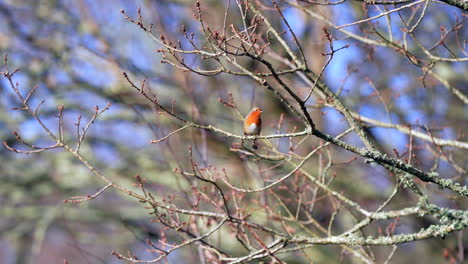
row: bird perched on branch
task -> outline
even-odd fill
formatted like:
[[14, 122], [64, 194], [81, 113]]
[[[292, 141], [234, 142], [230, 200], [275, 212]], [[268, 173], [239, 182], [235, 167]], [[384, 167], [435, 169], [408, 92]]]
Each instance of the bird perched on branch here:
[[[245, 116], [244, 123], [244, 135], [259, 135], [261, 130], [261, 123], [262, 125], [261, 116], [262, 111], [259, 107], [255, 107]], [[252, 147], [257, 150], [257, 146], [255, 140], [255, 139], [254, 139]]]

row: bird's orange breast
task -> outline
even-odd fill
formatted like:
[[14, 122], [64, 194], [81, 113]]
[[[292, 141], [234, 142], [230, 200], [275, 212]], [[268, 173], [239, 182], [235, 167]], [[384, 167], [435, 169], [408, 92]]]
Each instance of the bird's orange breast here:
[[247, 135], [256, 135], [260, 134], [261, 126], [261, 116], [260, 118], [261, 111], [254, 111], [251, 113], [245, 118], [244, 123], [244, 133]]

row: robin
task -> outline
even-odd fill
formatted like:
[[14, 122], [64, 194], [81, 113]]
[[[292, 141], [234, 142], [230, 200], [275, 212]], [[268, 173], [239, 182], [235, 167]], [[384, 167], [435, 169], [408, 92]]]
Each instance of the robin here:
[[[261, 115], [262, 111], [259, 107], [255, 107], [245, 116], [244, 123], [244, 135], [259, 135], [261, 130]], [[255, 140], [255, 139], [254, 139], [252, 147], [257, 150], [257, 146]]]

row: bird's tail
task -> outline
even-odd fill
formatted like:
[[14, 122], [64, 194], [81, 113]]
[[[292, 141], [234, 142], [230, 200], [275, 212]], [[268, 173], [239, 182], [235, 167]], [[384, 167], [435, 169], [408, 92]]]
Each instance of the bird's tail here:
[[253, 140], [252, 148], [254, 149], [258, 149], [258, 147], [256, 143], [256, 139]]

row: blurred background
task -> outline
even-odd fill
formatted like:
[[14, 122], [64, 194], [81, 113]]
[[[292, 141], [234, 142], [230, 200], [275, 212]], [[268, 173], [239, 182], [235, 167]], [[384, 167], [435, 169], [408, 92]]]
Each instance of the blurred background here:
[[[33, 106], [46, 99], [39, 115], [53, 132], [57, 132], [57, 107], [64, 104], [65, 140], [73, 145], [76, 140], [76, 122], [79, 115], [83, 124], [91, 119], [96, 105], [102, 109], [109, 101], [113, 105], [92, 126], [81, 148], [82, 154], [97, 168], [114, 181], [131, 189], [136, 175], [141, 175], [148, 183], [147, 190], [160, 197], [190, 193], [190, 185], [173, 172], [175, 168], [190, 169], [188, 146], [193, 146], [195, 156], [200, 164], [227, 170], [232, 181], [255, 186], [259, 178], [285, 174], [289, 169], [280, 167], [262, 173], [275, 162], [254, 162], [229, 149], [237, 140], [197, 129], [186, 129], [160, 144], [150, 144], [150, 140], [160, 138], [181, 127], [181, 123], [167, 115], [161, 114], [122, 77], [126, 71], [137, 85], [146, 79], [146, 88], [158, 97], [160, 104], [170, 107], [175, 99], [175, 112], [186, 118], [213, 125], [236, 134], [242, 135], [242, 122], [239, 113], [219, 101], [233, 100], [243, 116], [254, 106], [262, 106], [264, 125], [262, 135], [303, 130], [302, 125], [272, 94], [247, 77], [224, 74], [208, 77], [181, 71], [161, 62], [160, 46], [146, 33], [124, 18], [121, 9], [134, 18], [140, 5], [145, 24], [154, 24], [155, 37], [162, 33], [172, 39], [180, 39], [180, 26], [184, 24], [189, 31], [197, 31], [200, 26], [193, 18], [194, 1], [77, 0], [0, 0], [0, 55], [8, 54], [9, 69], [20, 68], [14, 79], [23, 95], [37, 84], [38, 90], [30, 101]], [[75, 158], [61, 149], [28, 155], [11, 152], [2, 146], [0, 152], [0, 263], [96, 263], [123, 263], [110, 254], [113, 250], [123, 252], [130, 250], [141, 258], [154, 256], [145, 249], [145, 239], [160, 239], [161, 225], [151, 222], [150, 211], [135, 200], [114, 190], [107, 190], [97, 200], [76, 204], [62, 202], [75, 196], [93, 194], [105, 185]], [[410, 125], [419, 132], [429, 127], [432, 136], [466, 142], [467, 108], [463, 101], [432, 75], [427, 74], [394, 48], [364, 43], [337, 31], [329, 30], [335, 38], [334, 47], [351, 46], [336, 53], [323, 75], [324, 82], [341, 97], [350, 110], [383, 123]], [[393, 41], [407, 46], [412, 53], [426, 61], [430, 61], [418, 45], [423, 45], [439, 56], [447, 58], [467, 57], [466, 13], [455, 7], [431, 2], [415, 33], [418, 43], [400, 30], [403, 26], [399, 17], [419, 16], [423, 12], [420, 6], [374, 20], [374, 26], [382, 34], [392, 33]], [[332, 187], [367, 208], [375, 208], [385, 200], [393, 188], [396, 179], [381, 167], [367, 165], [353, 154], [332, 146], [306, 163], [306, 169], [319, 175], [324, 163], [331, 162], [323, 177], [335, 177]], [[454, 179], [466, 185], [466, 149], [437, 146], [391, 128], [383, 128], [375, 124], [366, 128], [379, 150], [407, 160], [410, 144], [413, 164], [425, 171], [433, 170], [440, 173], [441, 177]], [[48, 146], [54, 143], [26, 112], [11, 109], [21, 104], [3, 76], [0, 80], [0, 138], [11, 146], [27, 149], [16, 141], [12, 131], [16, 131], [27, 141], [39, 146]], [[452, 259], [467, 253], [467, 236], [460, 230], [443, 239], [431, 239], [399, 246], [393, 263], [455, 263]], [[326, 62], [329, 47], [321, 29], [327, 24], [300, 11], [284, 5], [284, 15], [299, 39], [311, 69], [318, 73]], [[385, 11], [387, 6], [368, 7], [364, 12], [360, 1], [346, 1], [338, 6], [306, 6], [339, 26]], [[336, 136], [349, 126], [342, 115], [314, 95], [307, 104], [318, 129]], [[468, 69], [466, 61], [438, 61], [428, 64], [436, 75], [466, 96], [468, 92]], [[420, 184], [433, 202], [441, 206], [467, 210], [466, 198], [452, 198], [451, 193], [431, 185]], [[204, 0], [202, 4], [206, 23], [217, 29], [222, 28], [227, 1]], [[351, 257], [340, 257], [336, 246], [323, 246], [310, 249], [316, 263], [359, 263]], [[432, 219], [414, 217], [399, 221], [397, 232], [415, 232], [431, 223]], [[404, 190], [387, 208], [398, 209], [417, 204], [418, 198]], [[317, 202], [313, 216], [320, 222], [327, 223], [333, 211], [330, 204]], [[170, 255], [169, 263], [197, 263], [197, 260], [187, 261], [196, 249], [188, 248]], [[376, 33], [367, 25], [361, 24], [344, 28], [351, 33], [373, 38]], [[308, 86], [298, 78], [291, 77], [288, 82], [300, 96], [308, 93]], [[322, 142], [311, 136], [295, 153], [302, 156]], [[279, 31], [288, 30], [273, 9], [264, 13]], [[234, 1], [230, 1], [232, 15], [228, 16], [228, 24], [242, 25]], [[185, 58], [192, 65], [213, 69], [214, 65], [195, 56]], [[289, 139], [270, 140], [280, 151], [288, 152]], [[368, 234], [376, 236], [388, 223], [382, 222], [369, 228]], [[362, 146], [355, 134], [344, 137], [346, 142]], [[376, 258], [380, 260], [390, 251], [375, 249]], [[190, 205], [190, 201], [180, 198], [180, 206]], [[309, 263], [299, 257], [289, 263]], [[203, 45], [203, 38], [197, 33], [194, 39]], [[351, 221], [349, 216], [340, 216], [343, 223]], [[445, 33], [444, 45], [436, 45]]]

